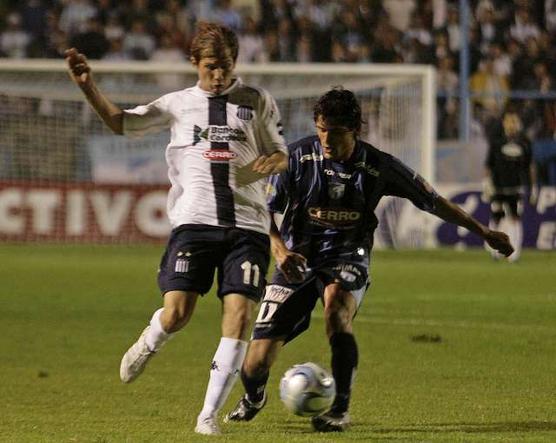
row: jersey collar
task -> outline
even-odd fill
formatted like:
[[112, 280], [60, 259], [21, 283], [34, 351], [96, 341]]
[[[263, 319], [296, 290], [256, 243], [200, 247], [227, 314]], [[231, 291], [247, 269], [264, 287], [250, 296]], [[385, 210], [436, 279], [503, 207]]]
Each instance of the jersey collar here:
[[199, 80], [193, 88], [193, 92], [197, 95], [205, 97], [212, 97], [228, 95], [241, 85], [243, 84], [241, 78], [237, 77], [232, 78], [232, 82], [228, 88], [220, 93], [221, 94], [217, 94], [207, 91], [203, 90], [199, 85]]

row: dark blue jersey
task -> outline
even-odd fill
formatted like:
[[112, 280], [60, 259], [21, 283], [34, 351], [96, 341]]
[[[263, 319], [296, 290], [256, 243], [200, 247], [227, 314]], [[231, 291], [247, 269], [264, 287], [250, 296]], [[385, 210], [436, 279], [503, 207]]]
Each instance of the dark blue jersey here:
[[437, 194], [424, 179], [394, 157], [373, 147], [369, 144], [358, 140], [351, 158], [342, 162], [325, 159], [317, 136], [310, 136], [289, 145], [289, 166], [287, 171], [270, 179], [269, 188], [269, 207], [271, 212], [283, 213], [284, 217], [280, 230], [283, 238], [289, 249], [307, 257], [309, 268], [324, 262], [338, 260], [368, 263], [368, 256], [373, 244], [373, 234], [378, 222], [374, 212], [382, 196], [395, 196], [407, 198], [419, 208], [430, 212], [434, 210]]

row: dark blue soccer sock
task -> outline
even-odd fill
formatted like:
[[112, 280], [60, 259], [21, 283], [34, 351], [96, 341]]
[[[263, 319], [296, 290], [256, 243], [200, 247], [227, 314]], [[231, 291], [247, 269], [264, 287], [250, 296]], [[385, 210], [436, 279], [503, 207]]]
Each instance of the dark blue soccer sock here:
[[269, 376], [269, 370], [262, 374], [257, 374], [252, 376], [248, 376], [242, 369], [241, 374], [241, 379], [246, 391], [247, 395], [249, 401], [253, 403], [258, 403], [262, 401], [264, 397], [264, 393], [265, 389]]
[[353, 334], [347, 333], [336, 333], [331, 336], [330, 341], [332, 358], [331, 361], [332, 373], [336, 383], [336, 396], [331, 409], [332, 412], [341, 413], [348, 411], [353, 377], [358, 364], [358, 348]]

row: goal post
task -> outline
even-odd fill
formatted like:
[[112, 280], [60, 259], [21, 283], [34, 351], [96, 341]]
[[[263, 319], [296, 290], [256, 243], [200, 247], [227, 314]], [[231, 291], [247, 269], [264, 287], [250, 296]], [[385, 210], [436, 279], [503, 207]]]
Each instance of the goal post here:
[[[0, 239], [32, 240], [130, 242], [144, 237], [141, 228], [150, 223], [137, 220], [143, 197], [136, 189], [154, 187], [162, 206], [161, 189], [168, 184], [163, 152], [170, 134], [166, 133], [141, 139], [128, 139], [110, 134], [68, 76], [65, 62], [58, 60], [5, 60], [0, 61], [0, 153], [2, 157], [0, 168]], [[344, 64], [312, 64], [272, 63], [261, 65], [238, 65], [235, 72], [249, 85], [265, 87], [275, 98], [281, 113], [287, 143], [314, 132], [313, 107], [318, 97], [332, 87], [340, 85], [353, 91], [361, 101], [364, 121], [361, 138], [398, 157], [434, 184], [435, 120], [435, 72], [433, 67], [422, 65]], [[191, 64], [161, 63], [137, 61], [121, 62], [90, 61], [94, 77], [102, 92], [122, 108], [146, 103], [166, 93], [191, 86], [197, 81], [197, 72]], [[379, 244], [407, 247], [424, 246], [423, 238], [402, 238], [392, 230], [403, 208], [402, 204], [390, 203], [378, 230]], [[60, 191], [47, 208], [32, 207], [27, 193], [52, 188]], [[146, 237], [156, 241], [164, 237], [162, 214], [164, 207], [151, 203], [151, 212], [156, 213], [163, 228], [147, 230]], [[107, 230], [108, 223], [98, 225], [114, 211], [121, 211], [112, 217], [121, 218], [121, 223]], [[125, 206], [121, 195], [134, 195]], [[13, 213], [27, 215], [14, 221]], [[68, 229], [68, 220], [79, 223]], [[34, 219], [50, 215], [49, 221]], [[155, 226], [157, 219], [152, 218], [150, 225]], [[87, 235], [89, 231], [96, 233], [94, 238]], [[138, 230], [136, 237], [127, 233]]]

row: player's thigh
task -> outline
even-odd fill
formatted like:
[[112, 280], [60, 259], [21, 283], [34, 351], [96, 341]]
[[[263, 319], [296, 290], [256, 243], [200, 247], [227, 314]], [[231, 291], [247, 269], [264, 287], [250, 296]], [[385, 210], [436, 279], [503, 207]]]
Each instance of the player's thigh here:
[[262, 298], [266, 282], [266, 276], [270, 259], [270, 242], [268, 236], [257, 232], [238, 229], [233, 229], [227, 235], [227, 248], [226, 253], [219, 268], [218, 279], [219, 287], [218, 292], [219, 298], [228, 294], [241, 294], [257, 302]]
[[253, 333], [253, 339], [268, 339], [281, 340], [288, 342], [306, 330], [309, 326], [312, 311], [321, 294], [315, 276], [310, 276], [303, 284], [293, 285], [288, 283], [281, 272], [276, 270], [271, 284], [267, 286], [255, 323]]
[[[341, 305], [346, 302], [347, 306], [354, 307], [356, 312], [362, 302], [370, 283], [368, 271], [368, 263], [364, 262], [332, 262], [321, 265], [316, 272], [320, 281], [324, 287], [325, 304], [328, 293], [329, 303], [334, 302], [334, 305]], [[351, 303], [353, 298], [354, 305]]]
[[195, 292], [201, 294], [208, 292], [212, 285], [216, 267], [221, 259], [224, 240], [224, 235], [222, 231], [211, 227], [204, 227], [200, 226], [194, 229], [190, 228], [178, 228], [172, 231], [167, 246], [160, 263], [158, 278], [158, 283], [162, 294], [173, 291]]

